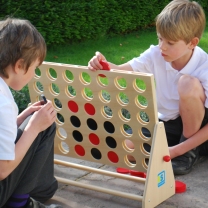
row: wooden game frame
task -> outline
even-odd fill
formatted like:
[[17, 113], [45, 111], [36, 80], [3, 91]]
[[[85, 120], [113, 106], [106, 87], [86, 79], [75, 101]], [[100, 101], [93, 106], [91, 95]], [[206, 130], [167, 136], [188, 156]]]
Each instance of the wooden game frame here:
[[[99, 169], [77, 164], [55, 159], [53, 164], [56, 164], [109, 176], [137, 182], [144, 184], [144, 191], [142, 197], [138, 195], [82, 183], [65, 178], [56, 177], [58, 181], [63, 183], [119, 196], [135, 200], [142, 201], [142, 208], [149, 208], [154, 207], [175, 194], [175, 182], [171, 162], [164, 161], [164, 156], [169, 156], [169, 152], [163, 123], [158, 121], [155, 86], [154, 78], [152, 74], [148, 74], [135, 72], [128, 72], [116, 70], [91, 72], [84, 66], [80, 66], [48, 62], [44, 62], [36, 72], [35, 76], [28, 84], [31, 101], [32, 103], [39, 100], [39, 95], [44, 94], [47, 99], [51, 100], [59, 115], [64, 115], [64, 121], [57, 117], [57, 129], [55, 141], [55, 154], [67, 156], [117, 167], [125, 168], [146, 173], [146, 178], [137, 177]], [[86, 119], [92, 119], [97, 113], [97, 125], [97, 129], [89, 129], [89, 126], [85, 125], [81, 127], [82, 137], [82, 141], [74, 139], [69, 139], [76, 130], [77, 134], [77, 120], [73, 123], [72, 117], [79, 118], [81, 124], [86, 123]], [[99, 144], [90, 143], [88, 137], [91, 133], [89, 132], [95, 132], [99, 137]], [[124, 109], [129, 105], [129, 110], [131, 117], [130, 119], [123, 118], [120, 108]], [[116, 143], [116, 147], [106, 145], [107, 135], [112, 135]], [[135, 146], [134, 150], [128, 148], [124, 142], [119, 142], [122, 137], [122, 141], [131, 140]], [[107, 131], [112, 128], [105, 129], [105, 122], [116, 125], [113, 133]], [[115, 113], [111, 116], [105, 114], [103, 106], [110, 106], [110, 109]], [[143, 121], [138, 113], [140, 111], [147, 113], [149, 121]], [[125, 103], [120, 100], [120, 93], [128, 94], [128, 103]], [[123, 130], [125, 124], [129, 124], [133, 131], [131, 135]], [[101, 157], [94, 157], [92, 149], [99, 152], [99, 148], [96, 147], [102, 147]], [[139, 96], [144, 97], [148, 102], [147, 106], [140, 103], [137, 100]], [[102, 93], [104, 90], [110, 94], [110, 101], [103, 98]], [[124, 78], [127, 84], [126, 87], [120, 86], [118, 79]], [[85, 89], [89, 87], [93, 93], [93, 98], [86, 95]], [[145, 83], [145, 89], [141, 89], [137, 84], [138, 79]], [[131, 163], [128, 159], [128, 155], [134, 156], [136, 164]], [[150, 137], [143, 135], [142, 130], [144, 128], [150, 132]], [[143, 145], [144, 143], [151, 146], [151, 151], [147, 152]], [[76, 90], [75, 96], [69, 92], [69, 87]], [[84, 73], [90, 77], [90, 81], [86, 81], [83, 77]], [[57, 100], [61, 102], [61, 107], [56, 105]], [[67, 148], [63, 146], [63, 141], [66, 141]], [[80, 151], [80, 142], [83, 142], [82, 148]], [[106, 85], [102, 79], [108, 80]], [[85, 109], [87, 103], [90, 109]], [[66, 122], [71, 121], [74, 126]], [[76, 147], [79, 147], [79, 151], [76, 152]], [[72, 151], [68, 151], [68, 145]], [[96, 105], [96, 108], [90, 108]], [[145, 162], [148, 158], [148, 164]], [[55, 77], [52, 73], [55, 72]]]

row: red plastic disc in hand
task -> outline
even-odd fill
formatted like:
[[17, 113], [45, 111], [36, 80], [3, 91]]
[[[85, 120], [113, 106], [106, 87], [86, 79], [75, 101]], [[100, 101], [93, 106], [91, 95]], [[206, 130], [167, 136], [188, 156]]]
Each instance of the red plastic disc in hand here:
[[182, 193], [186, 191], [186, 184], [180, 181], [175, 181], [175, 193]]
[[129, 173], [129, 170], [124, 168], [118, 168], [116, 169], [118, 173], [127, 174]]
[[110, 66], [109, 65], [106, 61], [102, 60], [99, 61], [103, 68], [103, 70], [110, 70]]
[[146, 178], [146, 173], [132, 170], [130, 170], [130, 175], [139, 177], [144, 178]]

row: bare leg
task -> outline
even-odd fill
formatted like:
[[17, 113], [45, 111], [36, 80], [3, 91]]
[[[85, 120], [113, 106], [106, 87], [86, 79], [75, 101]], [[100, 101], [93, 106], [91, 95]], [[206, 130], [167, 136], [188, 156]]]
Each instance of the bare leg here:
[[[182, 120], [183, 126], [183, 134], [180, 141], [180, 144], [175, 146], [175, 150], [180, 148], [183, 143], [184, 148], [182, 150], [185, 154], [180, 152], [178, 157], [172, 159], [172, 165], [174, 174], [185, 174], [189, 173], [192, 169], [193, 165], [200, 161], [199, 148], [190, 149], [194, 145], [196, 147], [200, 145], [198, 137], [194, 137], [199, 131], [201, 127], [205, 114], [205, 109], [204, 104], [206, 97], [202, 86], [198, 79], [194, 78], [189, 75], [183, 75], [179, 80], [178, 84], [179, 100], [179, 109]], [[195, 138], [195, 140], [192, 139]]]
[[206, 98], [203, 87], [202, 86], [198, 79], [195, 78], [188, 75], [184, 75], [179, 79], [178, 86], [178, 90], [180, 99], [179, 102], [179, 109], [183, 124], [183, 135], [187, 138], [191, 137], [194, 134], [199, 130], [205, 113], [204, 103]]

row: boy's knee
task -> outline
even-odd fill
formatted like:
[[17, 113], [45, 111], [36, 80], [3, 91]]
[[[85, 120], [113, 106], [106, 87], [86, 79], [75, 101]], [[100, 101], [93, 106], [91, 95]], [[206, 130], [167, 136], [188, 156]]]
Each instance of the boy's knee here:
[[200, 92], [203, 93], [203, 88], [199, 80], [196, 78], [189, 75], [183, 75], [179, 78], [178, 85], [178, 89], [179, 95], [181, 98], [185, 97], [183, 98], [193, 97], [193, 98], [200, 95]]

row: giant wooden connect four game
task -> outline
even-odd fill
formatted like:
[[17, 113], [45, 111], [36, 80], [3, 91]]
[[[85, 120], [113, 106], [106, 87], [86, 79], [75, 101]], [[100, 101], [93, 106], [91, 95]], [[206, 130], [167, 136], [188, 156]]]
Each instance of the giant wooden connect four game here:
[[[29, 84], [30, 97], [32, 102], [39, 100], [39, 95], [44, 94], [46, 98], [52, 101], [57, 113], [57, 128], [55, 142], [55, 154], [63, 155], [117, 167], [129, 169], [146, 173], [146, 178], [143, 178], [111, 172], [58, 160], [54, 160], [55, 163], [88, 171], [134, 181], [140, 183], [144, 183], [144, 194], [140, 196], [110, 189], [105, 189], [91, 185], [83, 184], [64, 178], [57, 177], [58, 181], [73, 185], [91, 189], [132, 199], [142, 201], [142, 207], [154, 207], [164, 201], [175, 193], [175, 183], [171, 163], [164, 160], [164, 156], [168, 156], [169, 154], [163, 123], [158, 121], [155, 91], [154, 75], [134, 72], [126, 72], [117, 70], [92, 72], [83, 66], [44, 62], [36, 72], [36, 74]], [[134, 149], [129, 148], [126, 144], [126, 141], [134, 144]], [[130, 156], [137, 162], [129, 160]]]

